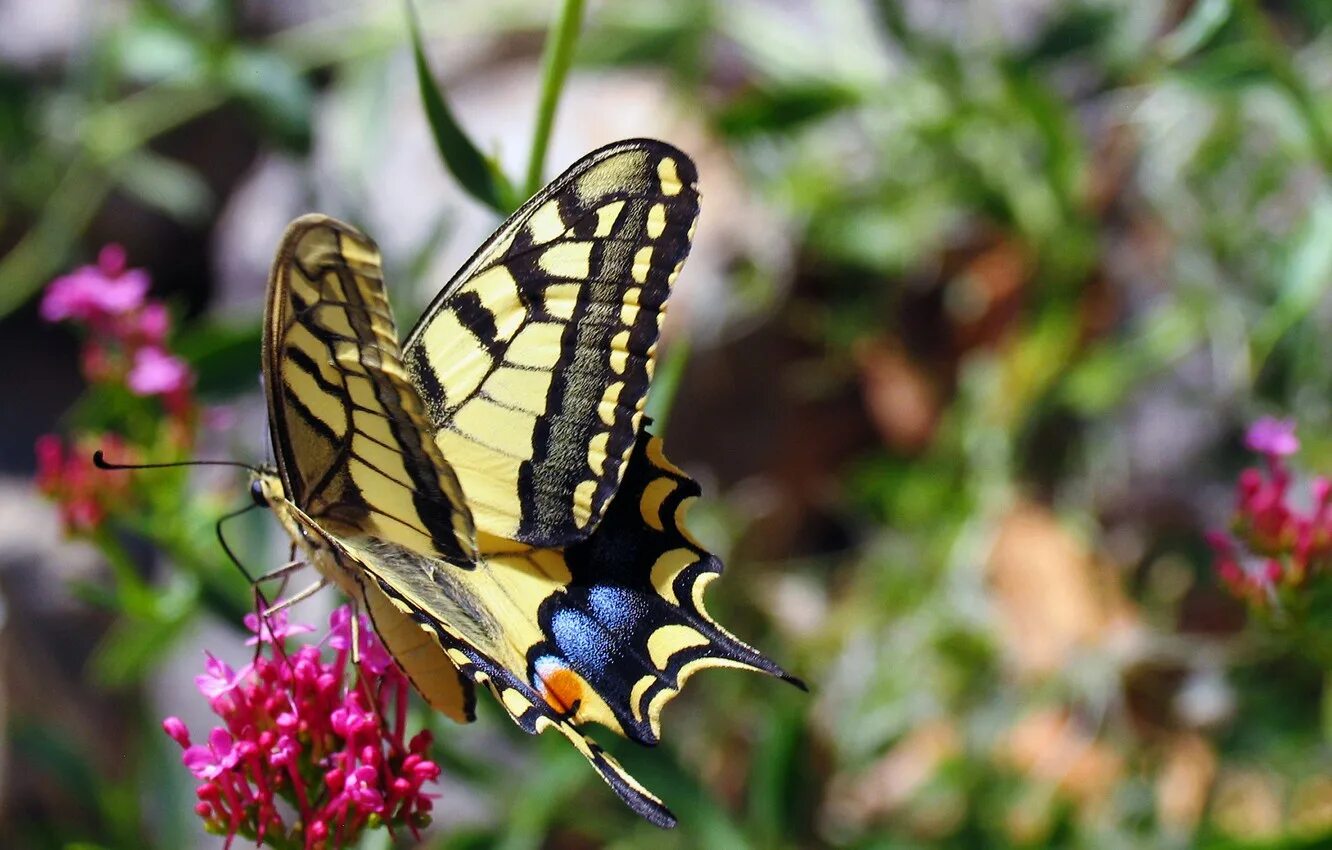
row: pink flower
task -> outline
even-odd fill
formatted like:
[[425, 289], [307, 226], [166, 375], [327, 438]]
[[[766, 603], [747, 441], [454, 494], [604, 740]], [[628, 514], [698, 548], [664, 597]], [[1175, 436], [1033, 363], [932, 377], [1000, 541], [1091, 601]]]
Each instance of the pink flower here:
[[149, 287], [149, 278], [142, 269], [127, 269], [124, 249], [117, 245], [108, 245], [100, 252], [97, 265], [82, 266], [69, 274], [56, 279], [48, 286], [40, 307], [40, 315], [50, 323], [70, 319], [92, 323], [101, 323], [111, 318], [127, 314], [140, 307]]
[[1283, 420], [1272, 417], [1262, 417], [1250, 426], [1246, 433], [1245, 444], [1250, 450], [1273, 458], [1286, 457], [1299, 451], [1300, 442], [1295, 435], [1295, 420]]
[[155, 346], [140, 347], [135, 353], [132, 366], [127, 378], [128, 387], [138, 395], [165, 395], [179, 392], [188, 386], [192, 377], [188, 366], [180, 359]]
[[185, 750], [182, 760], [186, 767], [197, 777], [205, 779], [212, 779], [236, 766], [240, 757], [240, 749], [236, 746], [232, 735], [222, 728], [216, 728], [210, 733], [208, 746], [192, 746]]
[[206, 653], [205, 674], [195, 677], [195, 683], [200, 692], [211, 701], [218, 700], [239, 686], [251, 670], [253, 665], [247, 664], [238, 671], [234, 670], [226, 663], [216, 658], [210, 653]]
[[159, 346], [163, 345], [170, 330], [170, 316], [164, 304], [154, 301], [149, 301], [144, 304], [135, 318], [133, 333], [143, 345]]
[[130, 479], [125, 472], [97, 470], [91, 462], [94, 450], [102, 447], [111, 458], [123, 460], [132, 454], [117, 436], [106, 434], [99, 436], [86, 436], [69, 448], [56, 435], [45, 435], [39, 438], [34, 447], [37, 460], [36, 482], [38, 489], [58, 505], [66, 533], [83, 534], [95, 531], [113, 508], [128, 504]]
[[281, 643], [289, 636], [316, 631], [311, 625], [289, 623], [288, 611], [282, 610], [267, 615], [261, 619], [256, 613], [247, 614], [244, 618], [245, 625], [255, 635], [246, 640], [246, 645], [251, 646], [261, 643]]
[[[176, 718], [166, 718], [162, 728], [183, 748], [182, 762], [200, 781], [195, 809], [210, 831], [227, 836], [228, 845], [237, 836], [275, 846], [346, 847], [358, 844], [363, 831], [383, 825], [391, 830], [404, 827], [415, 835], [429, 821], [433, 803], [423, 786], [439, 777], [439, 766], [425, 757], [432, 738], [423, 730], [405, 743], [407, 680], [392, 663], [380, 674], [363, 665], [358, 673], [348, 669], [351, 613], [343, 606], [332, 619], [335, 627], [326, 639], [335, 656], [330, 660], [312, 643], [284, 649], [285, 638], [310, 630], [276, 614], [265, 624], [256, 617], [246, 618], [260, 651], [252, 665], [239, 673], [209, 655], [206, 673], [196, 681], [223, 723], [210, 732], [207, 746], [191, 746], [188, 729]], [[368, 626], [363, 633], [364, 657], [385, 652]]]
[[[366, 617], [361, 616], [358, 631], [360, 636], [358, 651], [361, 664], [374, 675], [381, 675], [397, 665], [374, 634], [371, 624]], [[347, 651], [351, 646], [351, 612], [346, 606], [341, 606], [330, 614], [329, 623], [330, 629], [328, 639], [329, 646], [340, 651]]]
[[1237, 478], [1235, 510], [1231, 522], [1232, 537], [1220, 532], [1210, 532], [1206, 538], [1213, 551], [1213, 568], [1230, 592], [1260, 608], [1276, 604], [1287, 590], [1301, 587], [1310, 575], [1332, 567], [1332, 481], [1318, 475], [1309, 484], [1312, 504], [1306, 510], [1303, 500], [1290, 498], [1296, 477], [1283, 459], [1299, 449], [1294, 420], [1260, 419], [1246, 434], [1246, 447], [1265, 456], [1264, 468], [1246, 467]]

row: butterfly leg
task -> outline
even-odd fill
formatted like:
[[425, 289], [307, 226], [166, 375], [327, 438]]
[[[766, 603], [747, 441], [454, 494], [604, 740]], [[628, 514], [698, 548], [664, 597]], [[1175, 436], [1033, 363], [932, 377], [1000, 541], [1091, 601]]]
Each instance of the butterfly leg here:
[[328, 585], [328, 581], [322, 577], [315, 582], [293, 595], [275, 603], [264, 611], [265, 617], [275, 614], [310, 597]]
[[360, 660], [360, 616], [359, 605], [356, 600], [352, 600], [351, 605], [352, 610], [350, 623], [351, 639], [351, 656], [353, 665], [359, 670]]

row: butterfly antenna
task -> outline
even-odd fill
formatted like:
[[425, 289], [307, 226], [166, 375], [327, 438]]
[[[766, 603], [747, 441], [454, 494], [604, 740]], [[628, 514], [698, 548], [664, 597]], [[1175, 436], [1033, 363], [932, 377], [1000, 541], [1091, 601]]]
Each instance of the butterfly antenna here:
[[159, 463], [135, 464], [121, 464], [107, 461], [102, 450], [98, 449], [93, 453], [93, 465], [102, 470], [135, 470], [173, 468], [192, 466], [229, 466], [245, 469], [253, 473], [258, 474], [264, 472], [261, 468], [254, 465], [234, 461], [214, 460], [200, 460]]

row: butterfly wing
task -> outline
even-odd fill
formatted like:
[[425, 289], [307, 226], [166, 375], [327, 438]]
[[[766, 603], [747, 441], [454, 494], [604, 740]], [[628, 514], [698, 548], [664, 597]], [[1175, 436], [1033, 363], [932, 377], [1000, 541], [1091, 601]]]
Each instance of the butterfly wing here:
[[305, 216], [291, 223], [283, 239], [270, 276], [263, 351], [263, 365], [275, 455], [286, 496], [317, 524], [371, 533], [421, 552], [461, 562], [475, 557], [475, 530], [456, 475], [433, 443], [421, 399], [403, 370], [395, 326], [385, 292], [378, 251], [373, 242], [349, 226], [322, 216]]
[[[378, 252], [372, 241], [342, 223], [319, 216], [306, 216], [292, 223], [285, 234], [270, 277], [262, 360], [280, 488], [269, 484], [268, 491], [284, 495], [273, 504], [296, 541], [327, 551], [332, 534], [371, 535], [466, 566], [475, 556], [475, 532], [456, 477], [428, 435], [422, 402], [402, 369], [395, 326], [384, 289]], [[380, 638], [430, 705], [461, 722], [473, 719], [474, 689], [441, 651], [381, 595], [376, 585], [358, 581], [363, 568], [351, 558], [330, 566], [315, 562], [351, 595], [362, 600]]]
[[674, 821], [663, 805], [579, 728], [594, 721], [645, 745], [658, 741], [660, 712], [695, 671], [719, 666], [758, 670], [798, 683], [770, 660], [729, 634], [708, 615], [703, 605], [704, 588], [721, 572], [721, 563], [683, 530], [685, 516], [699, 486], [663, 457], [659, 440], [643, 432], [638, 438], [623, 483], [597, 530], [585, 541], [562, 551], [491, 541], [475, 571], [460, 571], [378, 540], [343, 540], [396, 609], [426, 631], [466, 678], [490, 688], [518, 725], [531, 734], [553, 727], [570, 739], [608, 783], [635, 811], [660, 826]]
[[426, 402], [439, 447], [454, 466], [480, 531], [541, 547], [560, 547], [586, 538], [599, 524], [622, 478], [640, 426], [665, 301], [687, 253], [698, 211], [695, 166], [683, 152], [656, 140], [628, 140], [605, 147], [581, 159], [505, 222], [446, 286], [408, 337], [405, 347], [407, 370]]

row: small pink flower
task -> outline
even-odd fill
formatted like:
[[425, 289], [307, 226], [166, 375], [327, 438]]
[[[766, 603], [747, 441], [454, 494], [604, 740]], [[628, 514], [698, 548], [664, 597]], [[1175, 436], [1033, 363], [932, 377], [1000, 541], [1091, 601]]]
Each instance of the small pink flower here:
[[101, 251], [97, 265], [83, 266], [67, 275], [57, 278], [48, 286], [40, 307], [40, 314], [46, 321], [53, 322], [71, 319], [79, 321], [96, 323], [129, 313], [140, 307], [149, 287], [149, 278], [142, 269], [126, 269], [124, 250], [117, 245], [108, 245]]
[[181, 746], [188, 749], [191, 745], [188, 728], [180, 718], [173, 716], [163, 719], [163, 729], [169, 736]]
[[189, 384], [192, 376], [188, 366], [180, 359], [155, 346], [140, 347], [134, 354], [133, 364], [127, 377], [127, 384], [134, 393], [143, 396], [172, 394], [185, 389]]
[[169, 314], [164, 304], [154, 301], [146, 302], [135, 318], [134, 334], [144, 345], [159, 346], [163, 345], [170, 329], [170, 319]]
[[211, 701], [221, 698], [239, 686], [252, 669], [252, 665], [247, 664], [238, 671], [233, 669], [226, 663], [216, 658], [210, 653], [206, 653], [206, 673], [195, 678], [195, 684], [199, 691]]
[[216, 728], [210, 733], [208, 746], [193, 746], [188, 748], [183, 755], [183, 763], [196, 777], [204, 779], [213, 779], [236, 766], [240, 757], [240, 751], [230, 733], [220, 728]]
[[1273, 458], [1285, 457], [1296, 453], [1299, 449], [1300, 443], [1295, 434], [1296, 425], [1294, 420], [1284, 420], [1271, 417], [1262, 417], [1250, 426], [1246, 433], [1245, 444], [1250, 450]]
[[246, 645], [253, 646], [261, 642], [270, 644], [283, 642], [289, 636], [316, 631], [313, 626], [302, 624], [290, 624], [287, 610], [282, 610], [267, 615], [261, 619], [256, 613], [247, 614], [244, 618], [245, 626], [255, 635], [246, 640]]

